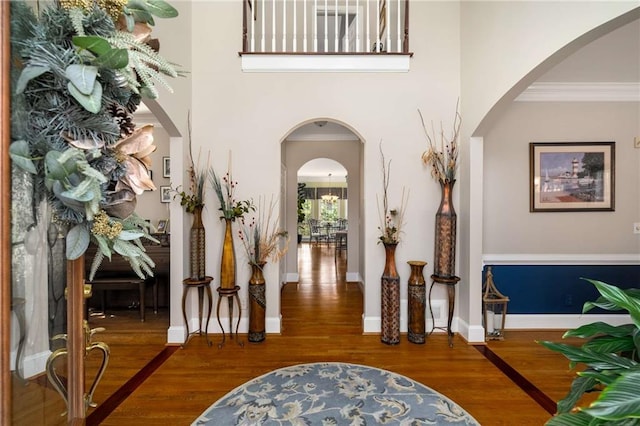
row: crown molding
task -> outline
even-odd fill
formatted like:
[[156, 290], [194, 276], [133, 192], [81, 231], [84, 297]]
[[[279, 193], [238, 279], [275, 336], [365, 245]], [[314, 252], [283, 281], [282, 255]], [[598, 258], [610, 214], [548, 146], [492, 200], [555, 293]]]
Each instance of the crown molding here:
[[535, 83], [530, 86], [514, 100], [520, 102], [640, 102], [640, 83], [634, 82], [627, 82], [623, 83], [613, 82], [596, 82], [574, 83], [546, 82]]

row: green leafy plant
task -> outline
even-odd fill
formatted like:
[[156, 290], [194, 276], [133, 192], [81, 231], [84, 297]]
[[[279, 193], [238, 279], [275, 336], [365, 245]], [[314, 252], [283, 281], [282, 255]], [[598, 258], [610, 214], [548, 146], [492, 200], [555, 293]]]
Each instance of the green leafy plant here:
[[[558, 413], [545, 424], [552, 426], [640, 425], [640, 366], [639, 362], [640, 338], [640, 289], [635, 288], [624, 290], [600, 281], [586, 279], [596, 287], [601, 296], [594, 302], [586, 302], [583, 307], [583, 314], [594, 308], [599, 308], [610, 311], [627, 311], [633, 323], [615, 326], [601, 322], [595, 322], [567, 331], [563, 337], [574, 337], [588, 339], [581, 347], [572, 345], [545, 341], [538, 342], [547, 348], [560, 353], [569, 359], [572, 368], [579, 364], [587, 366], [584, 371], [578, 372], [566, 397], [557, 403]], [[599, 392], [598, 398], [587, 407], [575, 407], [584, 393], [593, 391]]]
[[304, 205], [306, 201], [306, 195], [305, 191], [306, 183], [302, 182], [297, 184], [297, 220], [298, 224], [303, 223], [306, 217], [304, 210]]
[[153, 126], [135, 127], [133, 116], [141, 101], [141, 95], [155, 94], [154, 82], [167, 83], [156, 77], [179, 75], [173, 66], [157, 54], [148, 24], [153, 24], [153, 17], [176, 17], [177, 11], [163, 0], [58, 0], [47, 5], [38, 16], [24, 1], [11, 2], [12, 106], [12, 142], [10, 153], [13, 164], [29, 172], [34, 182], [34, 200], [47, 200], [52, 206], [55, 220], [69, 230], [66, 237], [66, 259], [79, 259], [93, 241], [99, 249], [92, 265], [90, 280], [103, 259], [117, 253], [127, 259], [138, 276], [152, 275], [153, 262], [144, 252], [141, 238], [152, 239], [149, 225], [135, 214], [136, 196], [155, 187], [149, 175], [150, 155], [156, 148], [153, 142]]

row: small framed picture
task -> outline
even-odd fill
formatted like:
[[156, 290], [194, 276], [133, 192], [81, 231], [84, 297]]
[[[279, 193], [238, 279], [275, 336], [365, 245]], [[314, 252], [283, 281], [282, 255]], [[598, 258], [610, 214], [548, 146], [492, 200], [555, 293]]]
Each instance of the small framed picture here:
[[165, 157], [162, 158], [163, 162], [163, 177], [170, 177], [170, 157], [165, 156]]
[[162, 219], [158, 221], [157, 229], [157, 233], [159, 233], [163, 234], [167, 232], [168, 224], [168, 219]]
[[562, 142], [560, 143], [530, 143], [530, 212], [597, 211], [613, 211], [615, 196], [615, 142]]
[[161, 202], [164, 203], [170, 203], [171, 201], [171, 187], [169, 186], [160, 186], [160, 194]]

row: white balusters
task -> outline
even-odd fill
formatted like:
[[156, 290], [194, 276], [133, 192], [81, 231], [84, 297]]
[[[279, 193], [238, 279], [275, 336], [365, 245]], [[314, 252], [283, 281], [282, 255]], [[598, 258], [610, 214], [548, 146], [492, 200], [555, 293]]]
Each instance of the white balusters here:
[[324, 52], [328, 52], [328, 0], [325, 0], [324, 11]]
[[356, 52], [360, 52], [362, 49], [361, 50], [360, 25], [360, 0], [356, 0], [356, 12], [357, 10], [356, 19]]
[[[384, 45], [389, 53], [391, 50], [391, 24], [390, 13], [392, 5], [388, 4], [385, 8], [386, 16], [385, 15], [386, 31], [386, 42]], [[387, 0], [388, 3], [391, 3], [392, 0]]]
[[404, 26], [407, 21], [403, 15], [406, 0], [251, 0], [246, 18], [249, 22], [245, 22], [246, 36], [246, 48], [249, 52], [276, 53], [319, 53], [402, 52], [404, 43]]
[[261, 16], [261, 35], [262, 33], [261, 42], [261, 52], [265, 52], [265, 42], [266, 44], [265, 36], [266, 38], [265, 29], [266, 31], [265, 18], [266, 15], [265, 10], [265, 0], [261, 0], [262, 4], [262, 7], [260, 8]]
[[350, 48], [349, 41], [349, 1], [345, 0], [345, 11], [346, 9], [345, 18], [345, 31], [344, 52], [349, 52]]
[[397, 0], [397, 14], [396, 12], [397, 18], [397, 35], [396, 39], [397, 45], [397, 52], [401, 52], [402, 50], [401, 24], [400, 26], [401, 20], [401, 7], [400, 0]]
[[297, 52], [297, 41], [298, 37], [297, 30], [297, 1], [295, 0], [293, 2], [293, 38], [292, 36], [293, 43], [292, 50], [293, 52]]
[[282, 0], [283, 7], [283, 11], [282, 18], [283, 16], [282, 25], [282, 48], [281, 52], [286, 52], [287, 50], [286, 36], [287, 26], [287, 17], [286, 13], [287, 7], [286, 9], [287, 1], [285, 0], [283, 2]]

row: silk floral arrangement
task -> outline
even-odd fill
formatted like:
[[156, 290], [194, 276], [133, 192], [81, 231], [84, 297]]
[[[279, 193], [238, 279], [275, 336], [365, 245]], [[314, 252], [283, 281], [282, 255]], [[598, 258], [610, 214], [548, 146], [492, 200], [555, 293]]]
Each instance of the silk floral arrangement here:
[[36, 200], [47, 200], [53, 208], [54, 220], [66, 230], [66, 259], [80, 259], [92, 240], [98, 248], [89, 273], [91, 279], [104, 258], [119, 254], [129, 261], [134, 272], [142, 278], [153, 275], [154, 262], [145, 253], [141, 238], [151, 239], [150, 225], [135, 213], [136, 197], [146, 191], [156, 189], [149, 175], [150, 155], [155, 149], [151, 124], [137, 128], [132, 117], [143, 97], [158, 97], [156, 83], [172, 91], [165, 78], [181, 75], [176, 66], [157, 54], [159, 43], [150, 36], [154, 18], [171, 18], [177, 16], [177, 10], [163, 0], [57, 0], [37, 14], [23, 1], [11, 1], [12, 101], [12, 141], [10, 153], [13, 164], [33, 176]]

